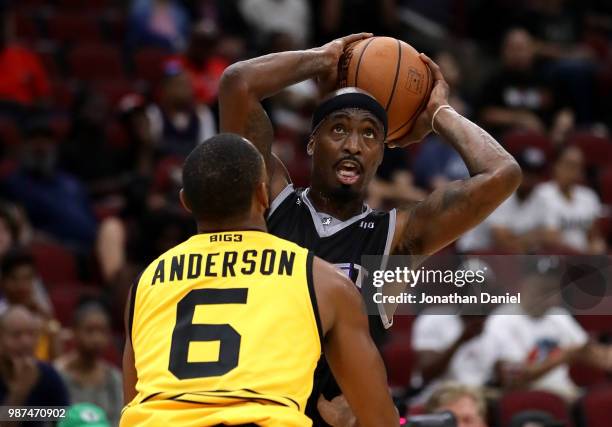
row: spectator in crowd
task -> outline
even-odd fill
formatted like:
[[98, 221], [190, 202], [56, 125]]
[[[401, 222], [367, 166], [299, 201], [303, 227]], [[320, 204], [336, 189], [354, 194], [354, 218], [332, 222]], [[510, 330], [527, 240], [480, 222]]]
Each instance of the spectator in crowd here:
[[79, 250], [86, 250], [90, 248], [96, 236], [96, 223], [85, 188], [77, 179], [57, 168], [57, 143], [54, 133], [44, 123], [31, 125], [26, 132], [21, 151], [21, 164], [19, 168], [4, 179], [1, 188], [4, 195], [11, 200], [23, 206], [33, 226], [37, 229], [46, 233]]
[[153, 104], [147, 110], [147, 114], [151, 128], [152, 136], [159, 154], [163, 156], [173, 155], [183, 158], [187, 156], [195, 146], [216, 133], [215, 118], [208, 107], [196, 104], [190, 77], [176, 60], [165, 65], [165, 76], [161, 86], [159, 105]]
[[537, 186], [533, 193], [533, 202], [539, 207], [538, 211], [543, 217], [543, 221], [547, 230], [546, 239], [549, 245], [560, 248], [565, 247], [572, 251], [576, 251], [587, 254], [601, 254], [606, 252], [606, 244], [597, 226], [597, 220], [602, 216], [602, 207], [598, 196], [592, 189], [580, 184], [584, 178], [584, 158], [580, 149], [575, 146], [565, 146], [558, 152], [553, 166], [553, 179]]
[[189, 75], [197, 103], [211, 105], [216, 101], [218, 90], [219, 81], [224, 70], [229, 64], [227, 60], [218, 55], [216, 51], [218, 40], [220, 36], [216, 28], [209, 24], [199, 24], [192, 29], [186, 52], [184, 54], [171, 58], [170, 61], [177, 61], [187, 73]]
[[13, 249], [6, 254], [2, 261], [2, 276], [0, 280], [1, 297], [0, 302], [0, 313], [13, 305], [23, 305], [40, 318], [42, 328], [36, 350], [37, 357], [42, 360], [51, 360], [59, 354], [61, 345], [59, 336], [61, 327], [58, 321], [54, 319], [52, 306], [45, 288], [38, 275], [33, 257], [26, 251], [19, 249]]
[[264, 38], [271, 33], [282, 33], [290, 35], [296, 45], [301, 48], [307, 46], [310, 38], [310, 28], [311, 12], [308, 0], [239, 0], [239, 9], [246, 22], [252, 26], [254, 30], [254, 34]]
[[533, 39], [526, 30], [516, 28], [509, 31], [502, 42], [501, 57], [502, 69], [483, 84], [480, 102], [480, 120], [486, 128], [496, 134], [513, 129], [521, 129], [545, 133], [553, 121], [555, 112], [559, 109], [558, 91], [551, 87], [544, 74], [536, 67], [535, 60], [536, 49]]
[[130, 33], [128, 37], [131, 45], [136, 47], [147, 46], [155, 46], [174, 51], [179, 51], [185, 47], [189, 29], [189, 17], [181, 1], [177, 0], [133, 0], [130, 15], [130, 23], [129, 27]]
[[109, 196], [118, 197], [127, 184], [129, 179], [128, 173], [131, 168], [130, 159], [125, 152], [113, 145], [107, 136], [106, 128], [111, 117], [107, 99], [103, 93], [97, 92], [88, 87], [84, 87], [77, 95], [72, 111], [72, 125], [64, 142], [60, 145], [59, 158], [62, 169], [71, 174], [85, 184], [92, 199], [98, 202]]
[[104, 410], [108, 418], [113, 425], [117, 425], [123, 405], [122, 376], [120, 371], [103, 360], [102, 355], [111, 343], [111, 333], [110, 316], [102, 304], [93, 300], [83, 302], [75, 309], [73, 326], [75, 345], [75, 349], [56, 360], [55, 366], [67, 386], [71, 402], [76, 403], [86, 402], [95, 404]]
[[[68, 393], [62, 379], [53, 367], [36, 359], [35, 354], [35, 349], [40, 329], [40, 324], [36, 316], [23, 306], [17, 305], [8, 308], [0, 317], [0, 404], [10, 406], [67, 406], [69, 402]], [[42, 423], [33, 423], [32, 425], [46, 425]]]
[[457, 383], [448, 382], [441, 385], [432, 393], [426, 404], [426, 411], [431, 414], [447, 411], [451, 412], [455, 416], [457, 423], [457, 427], [487, 427], [486, 403], [482, 394], [477, 388], [473, 388]]
[[537, 250], [546, 245], [546, 234], [544, 226], [544, 206], [532, 197], [534, 187], [541, 182], [546, 166], [546, 158], [542, 151], [534, 147], [528, 147], [517, 156], [517, 160], [523, 172], [523, 179], [517, 191], [501, 205], [487, 218], [473, 229], [463, 235], [457, 242], [457, 249], [461, 252], [495, 251], [501, 253], [529, 253]]
[[546, 390], [560, 395], [571, 402], [579, 396], [579, 390], [569, 376], [569, 364], [576, 361], [608, 371], [612, 370], [612, 347], [590, 341], [588, 335], [568, 311], [560, 307], [561, 279], [560, 273], [554, 264], [554, 260], [548, 260], [548, 267], [545, 262], [538, 263], [540, 270], [534, 269], [525, 278], [520, 286], [521, 303], [500, 306], [493, 311], [487, 320], [484, 337], [485, 341], [495, 341], [497, 348], [496, 377], [502, 386], [512, 388], [525, 387]]
[[45, 103], [50, 95], [50, 88], [48, 76], [37, 55], [24, 47], [12, 42], [12, 13], [3, 2], [0, 6], [0, 70], [0, 102], [6, 102], [16, 104], [17, 106], [28, 107], [39, 105]]
[[486, 384], [492, 374], [494, 365], [497, 359], [497, 354], [494, 342], [483, 340], [484, 316], [462, 315], [449, 314], [448, 309], [433, 307], [423, 311], [416, 319], [412, 331], [412, 347], [416, 355], [418, 378], [413, 379], [415, 383], [425, 386], [424, 389], [416, 399], [417, 403], [427, 399], [436, 388], [446, 381], [454, 381], [464, 384], [476, 386], [482, 386]]

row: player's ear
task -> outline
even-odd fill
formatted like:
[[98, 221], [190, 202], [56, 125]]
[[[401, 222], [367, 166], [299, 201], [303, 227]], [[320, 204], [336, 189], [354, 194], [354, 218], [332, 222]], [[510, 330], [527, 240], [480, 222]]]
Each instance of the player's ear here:
[[183, 207], [187, 212], [192, 213], [192, 211], [185, 197], [184, 191], [182, 188], [179, 193], [179, 197], [181, 204]]
[[311, 136], [308, 142], [307, 147], [307, 154], [310, 156], [312, 156], [314, 151], [314, 138]]
[[255, 196], [259, 205], [261, 205], [264, 209], [264, 211], [268, 209], [270, 204], [269, 201], [269, 193], [268, 186], [266, 181], [261, 181], [258, 185], [255, 192]]

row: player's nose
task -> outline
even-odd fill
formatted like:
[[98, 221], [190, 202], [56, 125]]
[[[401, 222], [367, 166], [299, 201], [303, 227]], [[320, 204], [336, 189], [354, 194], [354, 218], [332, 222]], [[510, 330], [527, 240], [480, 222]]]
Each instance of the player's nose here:
[[344, 141], [343, 147], [342, 147], [344, 151], [354, 155], [361, 153], [361, 146], [357, 132], [353, 131], [348, 136]]

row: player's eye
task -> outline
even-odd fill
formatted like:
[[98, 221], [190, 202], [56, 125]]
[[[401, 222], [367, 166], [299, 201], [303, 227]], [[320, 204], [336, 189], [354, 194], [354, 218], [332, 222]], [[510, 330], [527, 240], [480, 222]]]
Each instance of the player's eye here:
[[333, 133], [338, 134], [343, 134], [346, 132], [346, 128], [341, 124], [335, 124], [332, 129]]
[[372, 139], [376, 138], [376, 132], [371, 128], [366, 128], [363, 132], [363, 136], [368, 139]]

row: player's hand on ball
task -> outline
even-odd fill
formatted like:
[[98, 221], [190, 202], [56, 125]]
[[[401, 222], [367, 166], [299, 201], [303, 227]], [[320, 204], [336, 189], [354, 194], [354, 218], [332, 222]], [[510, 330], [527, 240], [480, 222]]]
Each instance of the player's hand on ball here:
[[344, 396], [340, 395], [329, 401], [322, 395], [321, 395], [318, 401], [317, 406], [319, 413], [325, 422], [334, 427], [353, 427], [357, 425], [356, 418]]
[[388, 142], [388, 146], [392, 148], [403, 147], [420, 142], [432, 131], [432, 117], [437, 108], [442, 105], [448, 104], [449, 92], [449, 87], [443, 76], [439, 66], [425, 54], [421, 53], [420, 58], [430, 69], [432, 73], [434, 81], [434, 85], [428, 102], [425, 109], [419, 115], [415, 121], [414, 125], [411, 130], [405, 136], [398, 140]]
[[314, 49], [323, 53], [329, 65], [326, 67], [328, 71], [318, 76], [317, 82], [322, 95], [329, 93], [337, 87], [338, 81], [338, 63], [346, 48], [353, 43], [363, 39], [371, 38], [374, 34], [365, 32], [353, 34], [336, 39], [320, 47]]

